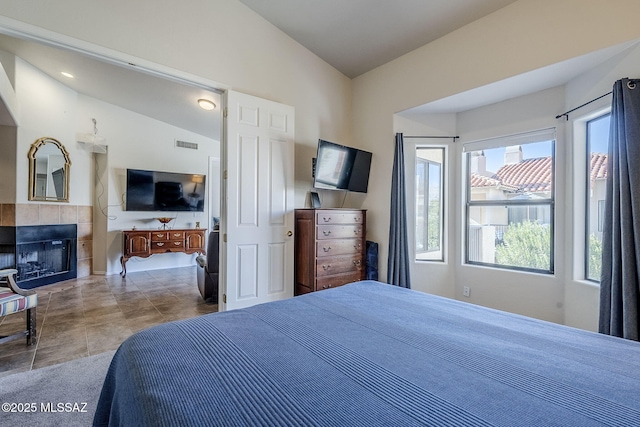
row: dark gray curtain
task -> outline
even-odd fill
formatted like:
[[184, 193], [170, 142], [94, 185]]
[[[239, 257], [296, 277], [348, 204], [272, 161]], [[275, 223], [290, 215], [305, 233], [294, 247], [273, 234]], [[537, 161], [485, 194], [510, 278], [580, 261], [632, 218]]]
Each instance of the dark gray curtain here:
[[599, 332], [638, 341], [639, 337], [640, 251], [640, 86], [640, 80], [621, 79], [614, 84], [611, 118], [606, 189], [600, 301]]
[[405, 184], [405, 175], [403, 141], [403, 133], [397, 133], [395, 139], [395, 148], [391, 192], [390, 228], [389, 235], [389, 249], [387, 275], [387, 279], [388, 283], [402, 287], [410, 288], [410, 263], [408, 247]]

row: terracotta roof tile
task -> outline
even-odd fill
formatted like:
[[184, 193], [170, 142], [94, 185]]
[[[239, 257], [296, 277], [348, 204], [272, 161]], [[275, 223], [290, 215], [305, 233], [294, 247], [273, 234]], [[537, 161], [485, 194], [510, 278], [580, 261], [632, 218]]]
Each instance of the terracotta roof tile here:
[[590, 177], [591, 183], [597, 179], [605, 179], [607, 176], [607, 163], [608, 155], [600, 153], [592, 153], [590, 167]]
[[552, 165], [551, 156], [539, 158], [526, 159], [518, 163], [505, 165], [500, 168], [496, 173], [496, 175], [500, 181], [506, 184], [516, 186], [525, 192], [547, 192], [552, 190], [552, 186], [551, 182], [552, 174], [551, 167]]
[[[539, 158], [527, 159], [515, 164], [504, 165], [491, 177], [484, 176], [473, 173], [471, 175], [471, 187], [501, 187], [507, 191], [538, 192], [547, 192], [552, 190], [551, 177], [551, 168], [552, 162], [550, 156]], [[598, 179], [605, 179], [607, 175], [607, 154], [597, 153], [593, 153], [591, 157], [590, 172], [590, 178], [592, 182]]]
[[498, 187], [506, 191], [513, 192], [518, 190], [517, 186], [506, 185], [499, 180], [495, 174], [493, 177], [489, 177], [473, 173], [471, 175], [471, 187], [477, 188], [482, 187]]
[[471, 187], [490, 187], [499, 185], [500, 181], [496, 179], [474, 173], [471, 173]]

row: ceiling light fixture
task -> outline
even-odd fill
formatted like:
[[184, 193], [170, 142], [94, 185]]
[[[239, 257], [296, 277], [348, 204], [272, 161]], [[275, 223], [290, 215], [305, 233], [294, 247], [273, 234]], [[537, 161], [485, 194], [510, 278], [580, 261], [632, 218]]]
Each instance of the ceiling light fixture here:
[[201, 99], [203, 98], [197, 100], [198, 104], [202, 109], [209, 111], [215, 109], [216, 105], [211, 101], [207, 99]]
[[62, 75], [68, 78], [73, 78], [75, 77], [71, 74], [67, 72], [61, 72]]

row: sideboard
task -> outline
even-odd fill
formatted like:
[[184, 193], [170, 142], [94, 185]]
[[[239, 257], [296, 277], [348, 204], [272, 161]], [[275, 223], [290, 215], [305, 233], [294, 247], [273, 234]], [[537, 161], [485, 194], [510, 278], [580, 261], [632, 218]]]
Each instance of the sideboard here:
[[126, 277], [126, 262], [133, 257], [148, 257], [152, 255], [165, 253], [206, 254], [205, 247], [205, 229], [173, 229], [151, 230], [136, 230], [123, 230], [123, 236], [124, 246], [121, 258], [122, 271], [121, 276]]

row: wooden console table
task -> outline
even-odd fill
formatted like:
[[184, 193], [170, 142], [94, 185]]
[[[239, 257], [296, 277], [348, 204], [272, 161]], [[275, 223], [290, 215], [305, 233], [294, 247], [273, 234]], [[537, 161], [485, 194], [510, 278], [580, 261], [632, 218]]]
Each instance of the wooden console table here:
[[167, 253], [206, 254], [205, 247], [205, 229], [167, 229], [165, 230], [123, 230], [123, 235], [124, 247], [121, 259], [122, 270], [120, 274], [124, 277], [126, 276], [126, 262], [133, 257], [141, 257], [145, 258], [155, 254]]

